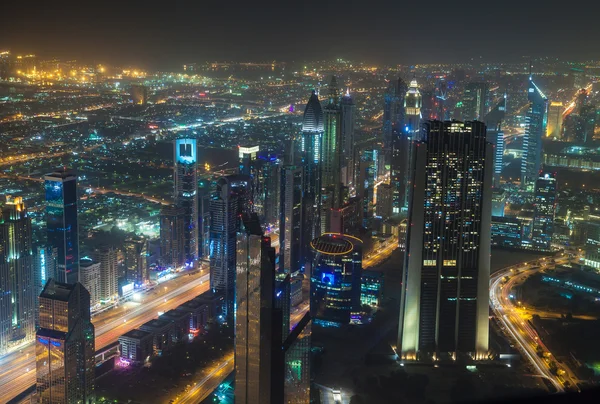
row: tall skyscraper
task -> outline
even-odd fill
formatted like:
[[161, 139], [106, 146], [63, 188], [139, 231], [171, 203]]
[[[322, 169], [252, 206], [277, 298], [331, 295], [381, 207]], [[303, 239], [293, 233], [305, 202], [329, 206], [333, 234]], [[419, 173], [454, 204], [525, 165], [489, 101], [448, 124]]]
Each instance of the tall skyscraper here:
[[55, 248], [57, 252], [56, 273], [52, 275], [58, 282], [75, 283], [79, 281], [79, 246], [77, 208], [77, 187], [75, 174], [67, 169], [62, 169], [46, 175], [44, 179], [46, 206], [46, 226], [47, 244], [50, 249]]
[[557, 188], [556, 173], [545, 172], [541, 171], [535, 185], [534, 213], [532, 235], [532, 243], [534, 248], [542, 250], [550, 250], [553, 233], [557, 194]]
[[302, 244], [304, 223], [303, 212], [303, 177], [304, 175], [302, 166], [283, 166], [281, 172], [281, 206], [280, 210], [281, 214], [279, 225], [280, 270], [286, 273], [297, 273], [302, 268], [303, 258]]
[[243, 196], [239, 194], [246, 191], [239, 189], [235, 176], [229, 176], [218, 179], [216, 190], [210, 201], [209, 206], [211, 224], [209, 240], [210, 276], [210, 286], [213, 291], [223, 296], [224, 300], [223, 314], [227, 320], [233, 323], [234, 314], [236, 255], [236, 236], [239, 225], [239, 214], [241, 213]]
[[395, 137], [403, 133], [405, 119], [404, 114], [404, 98], [407, 92], [407, 86], [401, 77], [395, 81], [391, 81], [384, 96], [383, 125], [383, 149], [385, 165], [392, 165], [392, 154], [394, 139], [394, 126], [396, 129]]
[[327, 327], [345, 325], [351, 322], [353, 314], [358, 313], [360, 309], [360, 303], [362, 267], [362, 240], [349, 235], [328, 233], [313, 240], [310, 244], [314, 251], [314, 261], [311, 274], [310, 303], [311, 316], [316, 324]]
[[100, 303], [100, 297], [101, 265], [99, 262], [95, 262], [91, 259], [85, 257], [80, 260], [80, 275], [81, 283], [90, 295], [90, 306], [93, 308]]
[[323, 108], [324, 120], [323, 148], [321, 162], [322, 187], [321, 202], [321, 233], [328, 232], [330, 228], [331, 210], [341, 207], [341, 183], [340, 179], [341, 169], [341, 111], [339, 101], [339, 91], [336, 78], [333, 75], [331, 81], [328, 87], [328, 98], [327, 105]]
[[354, 189], [356, 185], [355, 183], [355, 150], [354, 146], [355, 142], [354, 134], [355, 122], [355, 113], [356, 107], [348, 89], [342, 97], [340, 106], [341, 110], [340, 145], [341, 143], [341, 181], [344, 186], [348, 188]]
[[279, 223], [280, 217], [281, 184], [280, 182], [282, 166], [280, 159], [272, 158], [261, 162], [259, 169], [258, 180], [258, 195], [255, 195], [254, 205], [262, 223], [267, 226], [271, 226]]
[[493, 146], [486, 142], [485, 126], [482, 122], [431, 121], [425, 125], [425, 138], [416, 144], [412, 173], [414, 189], [410, 203], [407, 249], [403, 272], [398, 349], [401, 358], [409, 360], [442, 357], [448, 353], [455, 359], [457, 353], [471, 354], [474, 358], [486, 358], [488, 349], [489, 329], [489, 288], [492, 162]]
[[289, 315], [289, 273], [279, 282], [275, 270], [275, 249], [271, 247], [271, 239], [263, 235], [263, 231], [256, 214], [249, 215], [244, 214], [237, 236], [236, 269], [236, 319], [235, 364], [236, 371], [235, 392], [236, 403], [287, 404], [310, 404], [310, 356], [311, 318], [308, 312], [290, 332]]
[[529, 80], [528, 92], [529, 108], [526, 115], [526, 121], [525, 134], [523, 140], [523, 151], [521, 167], [521, 186], [526, 189], [533, 191], [536, 179], [541, 166], [542, 140], [546, 133], [547, 119], [548, 99], [537, 86], [530, 75]]
[[500, 184], [500, 179], [503, 166], [504, 142], [504, 132], [502, 128], [502, 124], [505, 116], [506, 110], [507, 97], [505, 95], [495, 107], [485, 116], [486, 132], [486, 137], [487, 141], [495, 146], [494, 158], [493, 167], [494, 165], [493, 186], [497, 188]]
[[554, 101], [550, 103], [548, 110], [548, 120], [547, 131], [546, 133], [548, 137], [561, 139], [562, 135], [563, 116], [564, 106], [562, 102]]
[[148, 266], [147, 262], [148, 252], [148, 240], [143, 236], [132, 235], [126, 239], [123, 246], [125, 259], [126, 277], [128, 282], [134, 282], [135, 284], [142, 285], [148, 278]]
[[199, 228], [198, 223], [199, 217], [198, 210], [199, 206], [198, 197], [197, 164], [197, 150], [196, 139], [177, 139], [174, 144], [175, 148], [174, 152], [175, 158], [174, 170], [175, 188], [175, 195], [174, 200], [176, 206], [185, 210], [184, 223], [184, 255], [185, 265], [191, 267], [195, 267], [198, 259], [198, 252]]
[[36, 388], [39, 404], [65, 404], [76, 403], [91, 404], [95, 403], [94, 385], [95, 375], [95, 343], [94, 328], [90, 316], [90, 295], [80, 283], [70, 284], [62, 283], [49, 279], [39, 298], [39, 307], [40, 327], [37, 332], [35, 345], [36, 365]]
[[184, 233], [186, 218], [186, 208], [174, 205], [169, 205], [162, 208], [160, 212], [160, 262], [164, 267], [177, 268], [184, 266], [185, 260], [185, 250], [184, 246], [185, 242]]
[[0, 355], [5, 354], [13, 348], [34, 340], [35, 336], [35, 301], [34, 268], [31, 231], [31, 220], [28, 215], [21, 197], [12, 198], [8, 196], [6, 202], [0, 211]]
[[[305, 240], [311, 240], [319, 235], [321, 231], [319, 206], [321, 198], [321, 161], [324, 124], [323, 110], [315, 91], [313, 91], [304, 111], [302, 128], [301, 145], [300, 150], [302, 164], [304, 168], [304, 192], [305, 198], [304, 209], [305, 207], [304, 217], [311, 218], [305, 227]], [[310, 253], [308, 247], [304, 254], [308, 257]]]
[[272, 353], [274, 346], [282, 341], [273, 340], [273, 323], [275, 268], [275, 249], [271, 247], [270, 238], [264, 236], [257, 216], [250, 217], [245, 214], [237, 236], [236, 283], [236, 305], [235, 362], [236, 372], [235, 395], [236, 403], [272, 403], [271, 397]]
[[467, 121], [472, 121], [474, 120], [483, 121], [487, 113], [488, 91], [488, 84], [484, 82], [471, 82], [466, 85], [463, 96], [463, 119]]
[[[390, 112], [394, 116], [391, 128], [390, 146], [391, 154], [389, 158], [390, 170], [390, 182], [392, 186], [392, 210], [393, 214], [399, 214], [403, 208], [407, 207], [408, 199], [408, 172], [411, 143], [413, 136], [410, 129], [410, 125], [416, 122], [406, 123], [405, 99], [408, 89], [404, 81], [399, 78], [396, 87], [396, 102], [390, 107], [394, 109]], [[411, 106], [418, 105], [419, 101], [411, 96]]]
[[93, 261], [100, 263], [100, 283], [99, 298], [102, 303], [107, 303], [115, 300], [118, 296], [118, 277], [117, 256], [117, 252], [113, 247], [105, 246], [100, 246], [93, 250]]

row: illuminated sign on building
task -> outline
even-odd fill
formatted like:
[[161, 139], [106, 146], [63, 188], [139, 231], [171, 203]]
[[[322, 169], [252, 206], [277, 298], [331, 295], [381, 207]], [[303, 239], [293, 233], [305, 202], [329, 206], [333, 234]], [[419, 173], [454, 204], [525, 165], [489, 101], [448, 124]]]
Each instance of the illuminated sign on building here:
[[197, 162], [197, 152], [196, 139], [176, 139], [176, 162], [178, 163], [191, 164]]

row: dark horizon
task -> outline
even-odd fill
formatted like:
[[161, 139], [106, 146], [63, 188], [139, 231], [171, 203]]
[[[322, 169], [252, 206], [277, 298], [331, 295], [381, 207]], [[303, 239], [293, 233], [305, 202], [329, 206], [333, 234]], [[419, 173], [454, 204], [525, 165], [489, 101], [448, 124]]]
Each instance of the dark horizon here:
[[[81, 60], [87, 63], [102, 63], [139, 66], [150, 69], [172, 68], [187, 63], [218, 60], [281, 61], [329, 60], [338, 58], [375, 63], [410, 65], [432, 63], [466, 63], [474, 61], [501, 62], [518, 62], [525, 56], [534, 58], [544, 56], [583, 61], [598, 56], [590, 44], [600, 39], [600, 26], [583, 25], [576, 7], [537, 6], [512, 0], [489, 4], [467, 0], [450, 4], [440, 0], [431, 0], [423, 4], [404, 4], [377, 2], [333, 1], [326, 3], [306, 1], [300, 4], [274, 2], [189, 4], [175, 0], [162, 7], [139, 1], [123, 2], [106, 1], [100, 4], [64, 1], [59, 5], [28, 5], [12, 2], [4, 6], [4, 16], [12, 16], [0, 25], [0, 48], [21, 54], [34, 53], [39, 56]], [[600, 4], [585, 5], [590, 16], [600, 9]]]

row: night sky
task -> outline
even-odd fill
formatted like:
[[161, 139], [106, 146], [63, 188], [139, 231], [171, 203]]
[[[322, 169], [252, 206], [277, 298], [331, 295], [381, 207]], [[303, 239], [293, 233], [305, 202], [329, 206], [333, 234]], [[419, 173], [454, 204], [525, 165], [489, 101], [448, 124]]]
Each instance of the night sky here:
[[466, 62], [475, 57], [485, 61], [518, 61], [523, 56], [545, 56], [578, 59], [597, 59], [600, 55], [600, 24], [595, 23], [600, 7], [600, 2], [562, 2], [535, 0], [474, 1], [468, 0], [392, 0], [385, 2], [376, 0], [354, 1], [214, 1], [140, 0], [48, 1], [25, 2], [14, 0], [5, 0], [0, 11], [0, 48], [9, 48], [15, 53], [34, 53], [41, 56], [56, 56], [94, 62], [133, 64], [144, 67], [163, 68], [179, 66], [183, 63], [211, 60], [296, 61], [337, 58], [406, 64], [436, 62]]

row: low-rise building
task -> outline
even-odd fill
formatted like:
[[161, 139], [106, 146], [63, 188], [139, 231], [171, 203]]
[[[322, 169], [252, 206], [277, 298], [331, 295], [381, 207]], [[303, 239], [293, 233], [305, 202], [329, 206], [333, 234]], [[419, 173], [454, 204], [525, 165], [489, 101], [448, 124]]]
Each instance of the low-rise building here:
[[154, 337], [152, 333], [138, 329], [134, 329], [119, 337], [120, 348], [121, 352], [121, 357], [133, 363], [142, 363], [153, 355], [154, 352], [153, 347]]

